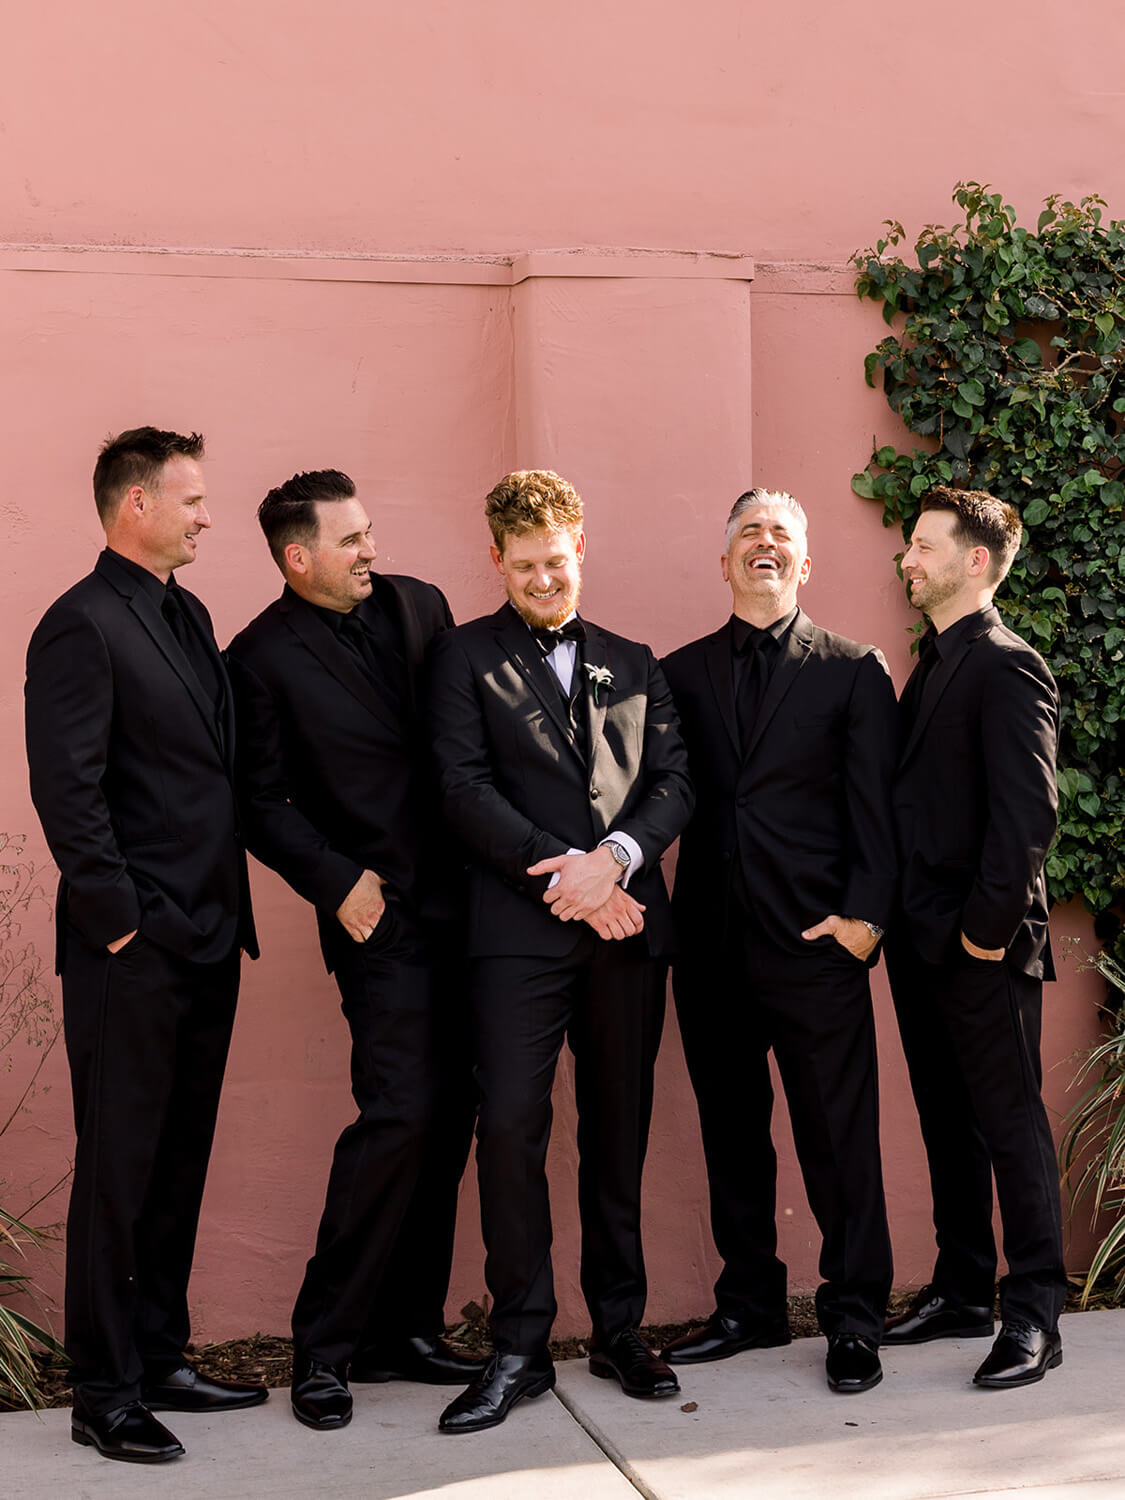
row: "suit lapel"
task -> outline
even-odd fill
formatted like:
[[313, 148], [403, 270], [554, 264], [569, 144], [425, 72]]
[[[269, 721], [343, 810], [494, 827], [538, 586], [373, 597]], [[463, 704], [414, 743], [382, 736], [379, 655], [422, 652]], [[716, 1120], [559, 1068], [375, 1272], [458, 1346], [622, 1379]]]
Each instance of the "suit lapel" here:
[[389, 729], [398, 735], [402, 729], [401, 719], [376, 689], [371, 680], [343, 645], [335, 640], [331, 629], [303, 600], [287, 591], [282, 597], [280, 608], [289, 625], [326, 670], [342, 684], [360, 703]]
[[522, 618], [510, 604], [505, 603], [493, 617], [503, 649], [542, 705], [563, 740], [580, 763], [583, 759], [564, 710], [557, 680]]
[[387, 596], [392, 600], [403, 635], [407, 672], [407, 689], [412, 709], [416, 701], [416, 686], [424, 660], [425, 646], [421, 624], [415, 604], [406, 590], [400, 588], [392, 578], [380, 577], [379, 582], [384, 586]]
[[704, 651], [707, 669], [722, 721], [736, 754], [741, 756], [734, 691], [730, 644], [729, 626], [724, 626], [704, 641]]
[[[142, 587], [137, 589], [129, 598], [129, 606], [164, 657], [180, 679], [200, 713], [222, 759], [226, 764], [226, 753], [214, 703], [209, 700], [187, 658], [171, 631], [160, 610]], [[218, 675], [221, 682], [226, 680], [220, 662]]]
[[584, 621], [587, 633], [585, 649], [576, 656], [575, 673], [582, 673], [579, 691], [584, 694], [586, 703], [589, 745], [589, 762], [593, 765], [596, 747], [602, 734], [612, 689], [611, 685], [597, 684], [586, 668], [587, 663], [591, 668], [604, 667], [612, 673], [612, 663], [608, 643], [601, 629]]
[[999, 620], [999, 613], [993, 609], [983, 612], [979, 626], [966, 633], [933, 668], [926, 683], [917, 715], [902, 753], [901, 763], [905, 764], [922, 740], [926, 728], [937, 706], [975, 640]]
[[747, 758], [753, 755], [770, 721], [793, 684], [807, 659], [811, 644], [813, 627], [809, 618], [799, 611], [785, 639], [781, 660], [776, 664], [759, 710], [747, 754]]
[[209, 619], [201, 604], [188, 592], [181, 590], [181, 599], [193, 618], [206, 649], [212, 661], [220, 688], [221, 702], [215, 707], [215, 715], [220, 731], [220, 742], [227, 763], [233, 765], [233, 752], [235, 741], [235, 722], [233, 696], [231, 692], [225, 662], [214, 638]]

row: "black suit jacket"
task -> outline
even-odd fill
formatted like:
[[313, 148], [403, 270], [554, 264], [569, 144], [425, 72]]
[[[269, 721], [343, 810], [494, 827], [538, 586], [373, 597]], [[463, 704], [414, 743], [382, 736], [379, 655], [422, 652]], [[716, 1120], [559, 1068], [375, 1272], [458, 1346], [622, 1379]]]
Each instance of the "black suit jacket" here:
[[832, 913], [886, 925], [893, 905], [896, 859], [889, 793], [897, 746], [896, 696], [880, 651], [822, 630], [799, 611], [772, 672], [747, 754], [740, 747], [732, 675], [729, 625], [672, 653], [663, 663], [681, 720], [698, 801], [694, 817], [681, 838], [673, 905], [685, 949], [720, 940], [730, 919], [733, 876], [737, 867], [759, 918], [782, 949], [808, 951], [800, 933]]
[[650, 953], [660, 955], [670, 951], [673, 929], [659, 860], [685, 824], [693, 802], [685, 753], [668, 687], [650, 649], [586, 623], [585, 664], [609, 669], [613, 685], [597, 689], [579, 663], [588, 717], [588, 756], [578, 746], [550, 668], [520, 615], [506, 602], [498, 611], [439, 637], [431, 652], [431, 719], [444, 811], [470, 854], [469, 954], [563, 956], [575, 946], [582, 924], [560, 922], [541, 899], [549, 881], [526, 876], [527, 867], [573, 848], [588, 850], [613, 829], [634, 837], [644, 855], [644, 867], [630, 879], [628, 891], [646, 906], [645, 931]]
[[56, 915], [61, 968], [68, 919], [93, 948], [100, 948], [138, 927], [146, 938], [187, 959], [208, 963], [225, 957], [236, 942], [257, 955], [233, 785], [234, 725], [230, 691], [207, 611], [196, 597], [181, 588], [181, 598], [201, 633], [223, 691], [217, 713], [153, 599], [107, 549], [99, 556], [93, 572], [52, 604], [32, 636], [27, 656], [26, 733], [32, 797], [61, 878]]
[[902, 863], [901, 918], [915, 948], [927, 962], [939, 963], [958, 953], [961, 931], [979, 947], [1006, 950], [1007, 961], [1030, 976], [1042, 977], [1047, 946], [1047, 902], [1044, 865], [1057, 825], [1057, 792], [1055, 768], [1059, 697], [1051, 673], [1039, 654], [1003, 624], [996, 608], [987, 608], [958, 627], [956, 641], [930, 674], [914, 725], [904, 745], [894, 785], [894, 809]]
[[419, 677], [428, 641], [454, 623], [445, 598], [436, 587], [408, 576], [383, 576], [380, 591], [398, 617], [407, 658], [408, 700], [402, 708], [388, 703], [317, 611], [288, 588], [233, 640], [226, 652], [237, 703], [239, 734], [239, 780], [249, 849], [317, 908], [326, 960], [332, 968], [332, 942], [344, 933], [334, 913], [367, 867], [387, 880], [386, 896], [414, 914], [436, 918], [451, 915], [454, 881], [440, 876], [456, 874], [457, 854], [439, 849], [435, 800], [418, 698]]

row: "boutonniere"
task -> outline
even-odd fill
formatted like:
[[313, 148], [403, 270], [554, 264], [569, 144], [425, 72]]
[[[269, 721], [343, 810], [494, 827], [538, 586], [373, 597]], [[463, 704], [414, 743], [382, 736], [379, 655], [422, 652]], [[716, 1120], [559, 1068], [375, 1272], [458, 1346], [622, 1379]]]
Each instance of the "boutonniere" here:
[[595, 707], [599, 703], [598, 693], [599, 687], [604, 687], [608, 692], [612, 687], [614, 678], [611, 671], [606, 666], [597, 666], [587, 663], [584, 668], [593, 686], [593, 695]]

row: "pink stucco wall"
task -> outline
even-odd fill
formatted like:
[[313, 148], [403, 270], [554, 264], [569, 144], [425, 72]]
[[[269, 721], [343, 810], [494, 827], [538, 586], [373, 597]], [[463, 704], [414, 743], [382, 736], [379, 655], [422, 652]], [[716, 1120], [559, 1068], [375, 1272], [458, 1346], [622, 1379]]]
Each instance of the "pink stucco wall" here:
[[[376, 522], [382, 566], [438, 581], [462, 620], [493, 606], [497, 584], [487, 561], [479, 503], [493, 479], [512, 466], [558, 466], [588, 500], [588, 612], [665, 650], [715, 625], [728, 609], [717, 566], [722, 514], [747, 482], [790, 487], [811, 511], [814, 569], [804, 603], [823, 624], [882, 644], [900, 681], [907, 668], [906, 612], [891, 562], [898, 540], [848, 488], [875, 434], [896, 435], [882, 398], [863, 387], [862, 358], [883, 325], [853, 299], [843, 261], [892, 214], [912, 225], [950, 218], [949, 191], [957, 177], [992, 178], [1030, 219], [1045, 193], [1100, 191], [1125, 214], [1119, 150], [1125, 103], [1115, 80], [1125, 23], [1111, 0], [1095, 0], [1099, 47], [1079, 56], [1057, 46], [1046, 5], [952, 6], [871, 25], [846, 8], [713, 2], [708, 6], [449, 4], [313, 6], [298, 0], [161, 10], [125, 0], [97, 11], [74, 3], [22, 15], [0, 62], [0, 349], [5, 586], [0, 604], [0, 830], [30, 833], [29, 854], [45, 860], [22, 769], [22, 646], [46, 603], [89, 567], [101, 542], [88, 492], [93, 455], [104, 433], [143, 421], [207, 432], [214, 525], [185, 581], [209, 603], [224, 642], [279, 588], [252, 514], [266, 488], [300, 467], [339, 466], [354, 474]], [[247, 970], [192, 1290], [202, 1336], [283, 1330], [315, 1224], [333, 1137], [348, 1115], [345, 1026], [317, 956], [310, 912], [269, 873], [255, 872], [265, 956]], [[662, 1054], [646, 1196], [652, 1318], [705, 1311], [714, 1269], [694, 1108], [672, 1026]], [[900, 1282], [925, 1276], [930, 1241], [921, 1152], [882, 972], [877, 980], [888, 1185]], [[62, 1050], [44, 1072], [49, 1085], [7, 1133], [0, 1167], [19, 1206], [57, 1175], [72, 1146]], [[1096, 984], [1070, 967], [1046, 1007], [1047, 1099], [1061, 1111], [1073, 1053], [1094, 1036]], [[579, 1329], [572, 1126], [565, 1062], [553, 1158], [562, 1328]], [[780, 1108], [782, 1242], [798, 1288], [815, 1282], [816, 1241]], [[466, 1183], [451, 1312], [483, 1290], [472, 1178]], [[0, 1076], [0, 1119], [29, 1058]], [[1057, 926], [1091, 940], [1081, 914], [1068, 911]], [[49, 952], [45, 910], [27, 930]], [[634, 246], [671, 247], [681, 255], [625, 254]]]

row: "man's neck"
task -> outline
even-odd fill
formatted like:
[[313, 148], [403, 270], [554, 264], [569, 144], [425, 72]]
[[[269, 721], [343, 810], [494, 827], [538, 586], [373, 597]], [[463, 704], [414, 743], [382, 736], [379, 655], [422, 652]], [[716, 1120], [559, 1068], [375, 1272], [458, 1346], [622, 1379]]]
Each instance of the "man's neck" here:
[[172, 570], [155, 564], [142, 550], [131, 544], [128, 539], [107, 534], [106, 543], [110, 550], [150, 572], [166, 585], [172, 576]]
[[928, 616], [938, 634], [943, 633], [968, 615], [979, 612], [991, 606], [993, 598], [993, 590], [989, 589], [980, 591], [970, 596], [959, 596], [948, 601]]
[[760, 629], [767, 629], [791, 613], [795, 607], [795, 601], [777, 603], [773, 601], [760, 603], [736, 601], [733, 606], [733, 612], [736, 617]]

